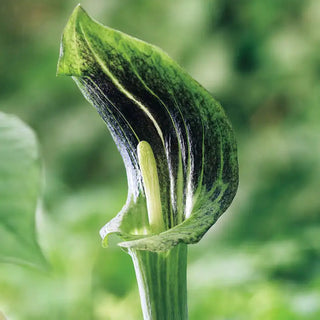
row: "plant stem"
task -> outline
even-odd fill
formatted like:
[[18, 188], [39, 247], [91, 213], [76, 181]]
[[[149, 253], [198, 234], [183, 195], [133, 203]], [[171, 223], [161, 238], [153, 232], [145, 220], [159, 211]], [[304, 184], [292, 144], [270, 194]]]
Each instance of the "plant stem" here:
[[165, 252], [153, 252], [141, 250], [128, 249], [134, 264], [139, 290], [144, 320], [188, 320], [187, 305], [187, 287], [186, 280], [187, 258], [187, 245], [180, 244]]

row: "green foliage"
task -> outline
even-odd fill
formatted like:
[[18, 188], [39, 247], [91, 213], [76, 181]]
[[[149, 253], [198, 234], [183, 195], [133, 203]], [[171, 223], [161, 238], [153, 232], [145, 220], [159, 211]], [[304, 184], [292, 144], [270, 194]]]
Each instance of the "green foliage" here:
[[[251, 1], [200, 0], [155, 1], [143, 0], [93, 0], [85, 3], [87, 10], [100, 21], [163, 48], [222, 103], [232, 123], [237, 136], [241, 181], [237, 195], [230, 208], [196, 246], [189, 246], [188, 286], [190, 319], [216, 320], [229, 319], [320, 320], [320, 214], [319, 182], [320, 178], [320, 121], [319, 95], [320, 89], [319, 54], [320, 6], [319, 0]], [[39, 138], [45, 165], [46, 185], [39, 240], [55, 271], [50, 277], [10, 264], [0, 264], [0, 310], [10, 319], [55, 320], [59, 319], [96, 320], [137, 320], [142, 318], [130, 256], [117, 249], [111, 237], [108, 251], [99, 247], [98, 229], [120, 209], [126, 198], [127, 187], [124, 167], [113, 141], [106, 132], [104, 123], [87, 104], [69, 79], [55, 76], [61, 30], [77, 1], [69, 0], [0, 1], [0, 110], [17, 115], [33, 128]]]
[[[129, 187], [127, 203], [118, 216], [105, 226], [101, 232], [103, 239], [111, 233], [119, 234], [124, 240], [133, 240], [119, 244], [124, 247], [156, 251], [167, 250], [181, 242], [188, 244], [198, 242], [206, 232], [217, 220], [230, 204], [235, 194], [238, 183], [238, 169], [235, 139], [231, 127], [222, 108], [201, 85], [194, 80], [160, 49], [147, 43], [106, 27], [92, 20], [81, 7], [77, 6], [69, 20], [63, 34], [57, 74], [73, 76], [83, 94], [95, 107], [106, 122], [124, 160], [127, 172]], [[154, 152], [158, 173], [162, 215], [166, 231], [151, 237], [146, 217], [148, 193], [138, 158], [137, 148], [140, 141], [146, 141]]]
[[44, 259], [36, 239], [35, 222], [35, 214], [38, 202], [41, 183], [40, 165], [37, 141], [34, 132], [25, 124], [19, 119], [14, 116], [0, 113], [0, 211], [0, 261], [22, 263], [31, 265], [44, 265]]

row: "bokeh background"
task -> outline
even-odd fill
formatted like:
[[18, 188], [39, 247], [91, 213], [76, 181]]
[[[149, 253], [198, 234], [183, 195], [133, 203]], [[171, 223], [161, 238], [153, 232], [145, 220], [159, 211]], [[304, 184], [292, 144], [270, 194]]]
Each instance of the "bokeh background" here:
[[[320, 319], [320, 22], [320, 0], [175, 0], [83, 0], [82, 5], [98, 21], [159, 46], [167, 52], [222, 103], [233, 124], [238, 140], [240, 171], [239, 191], [231, 207], [199, 244], [190, 246], [188, 278], [190, 319], [213, 320], [270, 320]], [[14, 0], [0, 2], [0, 110], [17, 115], [31, 126], [37, 134], [41, 148], [45, 180], [43, 210], [38, 217], [39, 242], [52, 266], [50, 275], [30, 268], [6, 264], [0, 264], [0, 309], [10, 320], [86, 320], [90, 319], [135, 320], [142, 318], [133, 267], [129, 256], [112, 243], [108, 249], [102, 249], [98, 230], [119, 211], [126, 199], [127, 185], [123, 163], [104, 124], [95, 111], [84, 99], [70, 78], [55, 76], [62, 30], [77, 1], [65, 0]]]

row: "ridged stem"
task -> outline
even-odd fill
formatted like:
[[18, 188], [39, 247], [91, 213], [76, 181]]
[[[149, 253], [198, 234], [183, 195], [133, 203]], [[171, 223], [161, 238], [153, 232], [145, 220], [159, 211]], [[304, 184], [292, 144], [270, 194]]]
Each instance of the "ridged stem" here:
[[128, 249], [134, 264], [139, 290], [144, 320], [188, 320], [187, 303], [187, 286], [186, 282], [187, 256], [187, 244], [180, 244], [165, 252], [153, 252], [140, 250]]

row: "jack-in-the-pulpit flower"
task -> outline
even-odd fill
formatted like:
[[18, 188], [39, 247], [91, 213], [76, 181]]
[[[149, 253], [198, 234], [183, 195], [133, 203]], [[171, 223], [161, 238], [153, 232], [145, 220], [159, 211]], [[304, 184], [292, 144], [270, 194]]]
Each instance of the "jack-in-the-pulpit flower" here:
[[[180, 242], [189, 243], [197, 242], [227, 208], [230, 204], [236, 192], [238, 183], [238, 170], [235, 138], [229, 122], [222, 108], [203, 87], [188, 75], [184, 70], [159, 48], [102, 25], [91, 19], [79, 5], [73, 13], [64, 31], [58, 68], [58, 74], [71, 75], [84, 95], [95, 107], [107, 125], [123, 158], [127, 173], [129, 190], [127, 202], [119, 214], [100, 231], [103, 238], [112, 233], [116, 233], [128, 241], [120, 245], [155, 251], [168, 249]], [[139, 144], [144, 142], [148, 145], [156, 166], [154, 178], [158, 185], [157, 191], [160, 195], [148, 195], [160, 201], [158, 210], [163, 220], [163, 228], [152, 230], [149, 221], [147, 204], [148, 192], [144, 187], [143, 174], [138, 155]]]
[[[236, 143], [231, 126], [222, 108], [202, 86], [188, 75], [185, 71], [164, 52], [157, 47], [102, 25], [91, 19], [79, 5], [74, 11], [68, 22], [63, 34], [58, 69], [58, 75], [71, 75], [85, 97], [97, 110], [107, 125], [124, 161], [128, 180], [128, 196], [127, 201], [120, 213], [103, 227], [100, 233], [105, 242], [109, 234], [116, 233], [124, 240], [120, 245], [136, 252], [140, 251], [140, 259], [134, 259], [136, 270], [142, 255], [141, 251], [154, 252], [168, 252], [178, 245], [194, 243], [199, 240], [229, 206], [235, 195], [238, 184], [238, 169]], [[158, 262], [160, 255], [149, 256], [148, 263], [152, 264], [152, 257]], [[161, 258], [169, 269], [168, 255]], [[172, 319], [180, 319], [176, 314], [171, 310]], [[145, 318], [155, 317], [151, 311]], [[170, 272], [164, 271], [158, 274], [167, 274], [166, 281]], [[147, 273], [142, 273], [142, 277], [148, 278]], [[170, 319], [167, 314], [163, 319]], [[151, 275], [149, 281], [154, 281]]]

